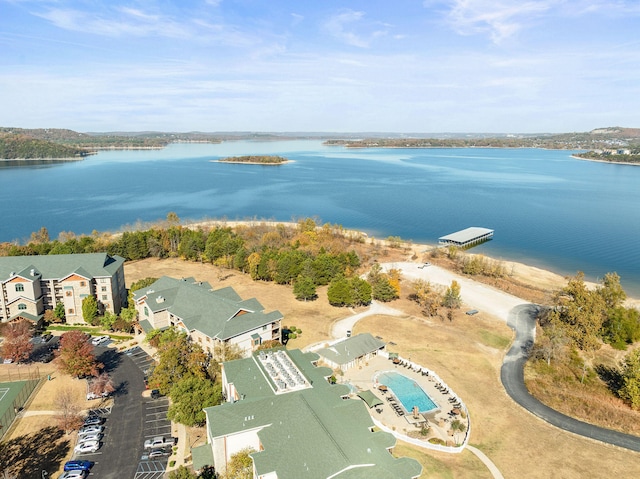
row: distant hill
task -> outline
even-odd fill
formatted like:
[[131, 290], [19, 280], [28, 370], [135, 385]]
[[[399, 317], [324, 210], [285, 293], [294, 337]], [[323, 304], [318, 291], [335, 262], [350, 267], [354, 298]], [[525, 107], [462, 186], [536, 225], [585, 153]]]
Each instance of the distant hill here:
[[58, 159], [75, 158], [79, 159], [91, 153], [84, 149], [63, 145], [50, 141], [38, 139], [23, 135], [17, 134], [0, 133], [0, 159], [10, 160], [23, 159], [29, 160], [36, 159]]

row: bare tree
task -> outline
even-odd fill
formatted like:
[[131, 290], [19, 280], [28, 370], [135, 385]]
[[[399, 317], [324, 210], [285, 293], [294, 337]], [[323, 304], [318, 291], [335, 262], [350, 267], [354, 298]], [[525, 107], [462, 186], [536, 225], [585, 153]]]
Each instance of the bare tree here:
[[58, 412], [55, 416], [59, 428], [67, 434], [74, 430], [76, 430], [82, 425], [82, 417], [80, 413], [80, 408], [70, 391], [65, 389], [58, 394], [55, 399], [55, 405]]
[[89, 383], [89, 392], [90, 392], [99, 396], [106, 396], [114, 392], [116, 388], [115, 387], [112, 379], [108, 373], [103, 373], [94, 379]]

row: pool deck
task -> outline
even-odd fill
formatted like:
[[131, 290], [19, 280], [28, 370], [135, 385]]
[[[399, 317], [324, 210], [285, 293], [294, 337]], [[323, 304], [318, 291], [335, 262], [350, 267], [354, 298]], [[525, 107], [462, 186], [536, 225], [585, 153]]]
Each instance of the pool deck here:
[[[422, 439], [427, 448], [427, 439], [436, 437], [444, 441], [450, 446], [463, 442], [467, 432], [457, 432], [455, 436], [450, 428], [451, 422], [457, 417], [465, 426], [465, 431], [469, 431], [469, 416], [463, 402], [449, 389], [435, 387], [442, 385], [433, 374], [426, 376], [410, 367], [406, 367], [400, 364], [395, 364], [385, 357], [378, 355], [371, 359], [367, 363], [349, 370], [340, 378], [339, 382], [350, 384], [359, 390], [370, 390], [384, 401], [383, 405], [368, 409], [372, 418], [393, 431], [406, 436], [413, 432], [418, 432], [425, 425], [430, 426], [430, 434], [424, 438], [410, 434], [415, 439]], [[387, 398], [394, 397], [391, 393], [378, 390], [378, 384], [374, 382], [375, 375], [387, 371], [394, 371], [416, 381], [436, 404], [439, 409], [414, 417], [411, 411], [405, 412], [405, 416], [399, 416], [390, 405]], [[453, 415], [454, 403], [459, 403], [462, 407], [458, 409], [464, 412], [464, 419], [460, 414]], [[354, 393], [353, 398], [360, 400]], [[397, 404], [402, 404], [395, 398]]]

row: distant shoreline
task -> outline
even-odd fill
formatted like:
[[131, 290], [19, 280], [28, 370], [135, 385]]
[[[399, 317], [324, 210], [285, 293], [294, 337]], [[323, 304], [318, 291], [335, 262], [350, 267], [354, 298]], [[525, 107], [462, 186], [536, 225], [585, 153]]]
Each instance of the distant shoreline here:
[[612, 161], [596, 159], [579, 157], [574, 155], [571, 155], [572, 158], [579, 160], [595, 162], [614, 164], [625, 165], [636, 166], [640, 166], [640, 162], [628, 162]]
[[220, 159], [221, 160], [210, 160], [210, 162], [237, 164], [257, 165], [264, 166], [277, 166], [295, 162], [294, 160], [287, 160], [282, 162], [276, 163], [251, 162], [249, 161], [236, 161]]

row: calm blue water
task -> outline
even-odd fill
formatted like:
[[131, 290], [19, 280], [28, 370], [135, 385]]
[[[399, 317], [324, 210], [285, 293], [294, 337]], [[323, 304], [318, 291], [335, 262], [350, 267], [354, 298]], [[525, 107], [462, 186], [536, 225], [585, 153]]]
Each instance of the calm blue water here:
[[437, 405], [415, 381], [405, 376], [395, 372], [386, 372], [379, 375], [377, 378], [380, 383], [389, 387], [393, 393], [400, 401], [407, 412], [413, 411], [414, 406], [418, 406], [420, 412], [423, 413], [439, 408]]
[[[320, 141], [290, 141], [260, 142], [240, 141], [220, 144], [174, 144], [163, 150], [102, 152], [81, 162], [44, 167], [0, 168], [0, 241], [23, 240], [44, 225], [54, 238], [61, 230], [87, 234], [94, 230], [118, 230], [122, 225], [165, 218], [168, 211], [174, 211], [182, 218], [273, 219], [283, 221], [310, 216], [348, 228], [359, 229], [379, 237], [398, 236], [418, 242], [436, 243], [438, 237], [473, 225], [496, 229], [494, 240], [475, 249], [496, 258], [517, 260], [572, 276], [578, 269], [594, 280], [610, 271], [618, 272], [627, 291], [640, 297], [640, 167], [580, 161], [570, 158], [571, 152], [527, 149], [349, 149], [323, 146]], [[279, 154], [296, 162], [279, 166], [240, 165], [215, 163], [212, 159], [244, 154]]]

